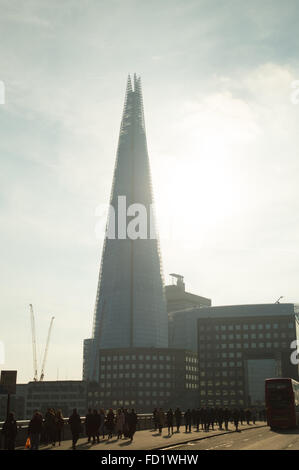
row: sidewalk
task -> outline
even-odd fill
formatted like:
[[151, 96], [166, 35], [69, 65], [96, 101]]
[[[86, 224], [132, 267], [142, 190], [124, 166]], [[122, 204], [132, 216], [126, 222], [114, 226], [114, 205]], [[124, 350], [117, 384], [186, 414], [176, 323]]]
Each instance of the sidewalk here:
[[[230, 422], [229, 427], [229, 431], [219, 431], [216, 425], [214, 431], [197, 431], [193, 428], [191, 433], [185, 433], [185, 427], [181, 427], [180, 433], [173, 432], [175, 433], [169, 437], [167, 433], [167, 429], [163, 428], [161, 437], [157, 431], [151, 430], [138, 431], [135, 433], [133, 443], [128, 439], [124, 439], [118, 440], [114, 437], [108, 441], [107, 438], [94, 445], [88, 442], [86, 437], [79, 439], [77, 443], [77, 450], [95, 450], [99, 451], [116, 450], [122, 451], [127, 450], [152, 450], [164, 448], [183, 443], [189, 442], [193, 440], [204, 439], [219, 435], [235, 432], [235, 428]], [[41, 446], [40, 450], [72, 450], [72, 442], [69, 440], [61, 443], [60, 448], [56, 443], [56, 447], [48, 446]], [[240, 431], [265, 427], [267, 423], [257, 421], [255, 425], [247, 425], [239, 426]]]

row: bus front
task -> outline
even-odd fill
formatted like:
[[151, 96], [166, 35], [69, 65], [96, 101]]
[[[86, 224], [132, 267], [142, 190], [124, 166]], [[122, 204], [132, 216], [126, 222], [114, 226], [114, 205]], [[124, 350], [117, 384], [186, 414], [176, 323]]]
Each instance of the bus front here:
[[283, 429], [293, 428], [296, 427], [296, 418], [294, 394], [293, 390], [292, 381], [290, 378], [265, 379], [265, 399], [268, 425], [272, 428]]

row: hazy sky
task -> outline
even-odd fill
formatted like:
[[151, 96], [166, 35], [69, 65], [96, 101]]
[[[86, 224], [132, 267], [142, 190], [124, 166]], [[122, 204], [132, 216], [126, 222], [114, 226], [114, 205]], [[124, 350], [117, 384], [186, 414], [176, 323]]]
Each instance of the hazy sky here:
[[110, 191], [127, 75], [136, 72], [142, 76], [146, 128], [160, 231], [165, 282], [169, 282], [169, 272], [176, 272], [185, 276], [187, 290], [211, 298], [214, 305], [273, 302], [282, 294], [287, 302], [299, 302], [299, 229], [298, 138], [299, 106], [292, 97], [292, 84], [299, 79], [298, 47], [299, 5], [297, 0], [253, 0], [246, 2], [239, 0], [63, 0], [0, 0], [0, 79], [5, 85], [5, 104], [0, 104], [1, 191], [0, 195], [1, 299], [0, 341], [5, 342], [6, 360], [1, 369], [18, 369], [18, 382], [28, 381], [33, 375], [29, 302], [35, 307], [40, 358], [52, 314], [56, 316], [45, 375], [45, 379], [80, 379], [82, 371], [82, 341], [91, 335], [92, 323], [102, 242], [95, 234], [97, 205], [109, 202]]

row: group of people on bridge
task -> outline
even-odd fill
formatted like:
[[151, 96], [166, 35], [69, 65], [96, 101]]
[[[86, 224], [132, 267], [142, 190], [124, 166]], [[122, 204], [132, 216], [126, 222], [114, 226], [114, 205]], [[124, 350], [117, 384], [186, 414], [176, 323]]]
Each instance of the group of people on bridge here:
[[[255, 424], [256, 420], [265, 421], [267, 416], [265, 410], [256, 411], [255, 409], [232, 409], [217, 407], [203, 407], [195, 409], [187, 409], [184, 413], [177, 407], [174, 412], [171, 408], [165, 413], [162, 408], [154, 408], [153, 417], [154, 430], [158, 430], [161, 436], [164, 426], [168, 429], [168, 436], [173, 435], [175, 426], [177, 433], [180, 429], [184, 424], [186, 433], [192, 433], [192, 427], [198, 431], [205, 431], [214, 430], [214, 426], [218, 426], [219, 430], [228, 430], [229, 422], [233, 423], [237, 432], [239, 424]], [[68, 420], [64, 420], [61, 410], [56, 410], [49, 408], [44, 416], [36, 409], [28, 426], [28, 434], [27, 447], [33, 450], [38, 450], [41, 441], [45, 444], [60, 445], [64, 437], [63, 432], [65, 424], [69, 424], [72, 437], [72, 446], [75, 450], [79, 436], [84, 434], [83, 422], [75, 408]], [[101, 438], [108, 440], [114, 436], [118, 439], [129, 439], [133, 442], [133, 437], [136, 431], [138, 418], [134, 409], [128, 410], [122, 408], [114, 411], [111, 407], [106, 413], [104, 409], [97, 410], [89, 408], [84, 420], [87, 442], [92, 444], [99, 443]], [[4, 438], [4, 449], [14, 450], [18, 431], [17, 423], [13, 412], [9, 414], [2, 428], [2, 434]]]
[[119, 409], [115, 412], [110, 408], [106, 415], [104, 409], [100, 409], [99, 413], [95, 408], [93, 411], [89, 409], [85, 419], [86, 434], [88, 438], [88, 442], [96, 443], [100, 443], [100, 435], [104, 440], [107, 433], [108, 441], [113, 435], [117, 435], [117, 439], [127, 438], [133, 441], [133, 437], [136, 431], [137, 423], [137, 415], [134, 409], [128, 410], [123, 408]]
[[219, 430], [223, 430], [223, 424], [225, 430], [228, 431], [228, 426], [229, 422], [233, 423], [237, 432], [239, 424], [239, 422], [242, 426], [244, 421], [248, 424], [255, 424], [256, 420], [266, 420], [266, 415], [265, 410], [261, 410], [257, 413], [256, 409], [232, 409], [217, 407], [202, 407], [195, 409], [187, 409], [184, 413], [177, 407], [174, 412], [171, 408], [165, 413], [162, 408], [159, 409], [155, 408], [153, 412], [154, 427], [161, 434], [164, 426], [168, 427], [168, 435], [174, 434], [173, 433], [174, 426], [176, 426], [176, 432], [179, 432], [184, 420], [185, 432], [192, 432], [192, 424], [198, 432], [200, 428], [204, 431], [214, 430], [214, 426], [218, 424]]

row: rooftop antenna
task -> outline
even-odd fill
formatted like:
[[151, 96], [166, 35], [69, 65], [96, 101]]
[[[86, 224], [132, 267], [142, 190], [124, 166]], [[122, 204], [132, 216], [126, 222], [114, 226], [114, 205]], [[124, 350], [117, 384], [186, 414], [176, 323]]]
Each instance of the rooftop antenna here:
[[276, 304], [280, 304], [280, 299], [281, 299], [285, 296], [280, 296], [276, 302], [274, 303]]

